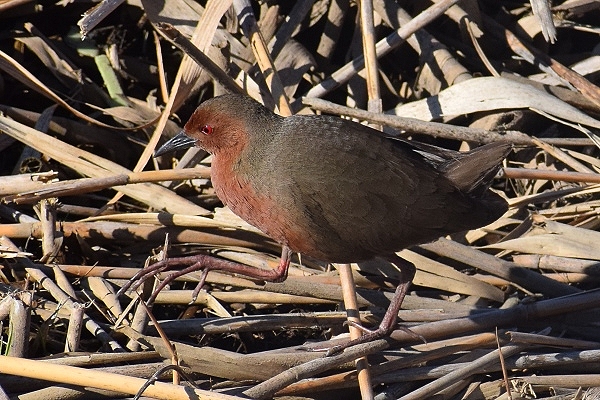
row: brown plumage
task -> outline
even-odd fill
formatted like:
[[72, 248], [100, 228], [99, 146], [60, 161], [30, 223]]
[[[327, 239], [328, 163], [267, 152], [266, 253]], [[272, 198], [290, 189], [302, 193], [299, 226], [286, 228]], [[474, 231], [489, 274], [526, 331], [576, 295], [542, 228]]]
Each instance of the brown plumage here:
[[509, 148], [506, 144], [494, 144], [481, 147], [470, 153], [459, 153], [382, 136], [379, 132], [360, 124], [334, 117], [322, 116], [295, 116], [284, 118], [276, 115], [248, 97], [230, 94], [211, 99], [200, 106], [185, 126], [185, 147], [194, 144], [213, 154], [212, 181], [218, 196], [232, 211], [276, 240], [292, 249], [324, 261], [341, 263], [361, 261], [400, 250], [415, 244], [427, 242], [447, 234], [479, 227], [495, 220], [506, 210], [506, 203], [486, 188]]
[[380, 132], [354, 122], [330, 116], [294, 116], [286, 118], [278, 116], [248, 97], [229, 93], [204, 102], [193, 114], [182, 133], [163, 146], [157, 154], [195, 145], [212, 153], [212, 181], [218, 197], [235, 213], [284, 246], [282, 265], [278, 271], [284, 278], [289, 262], [289, 249], [329, 262], [344, 263], [362, 261], [381, 256], [399, 265], [404, 274], [394, 304], [386, 317], [389, 326], [381, 327], [377, 334], [385, 334], [393, 328], [399, 306], [414, 275], [414, 266], [398, 258], [394, 253], [409, 246], [430, 241], [444, 235], [475, 228], [491, 223], [505, 212], [507, 205], [502, 198], [488, 190], [488, 186], [511, 147], [506, 144], [488, 144], [465, 154], [383, 136]]

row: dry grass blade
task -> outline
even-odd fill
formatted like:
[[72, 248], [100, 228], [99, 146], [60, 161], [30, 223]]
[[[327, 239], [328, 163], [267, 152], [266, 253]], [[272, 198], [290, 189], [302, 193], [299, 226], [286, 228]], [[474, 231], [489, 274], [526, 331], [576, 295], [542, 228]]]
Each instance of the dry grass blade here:
[[[435, 4], [429, 9], [412, 19], [387, 38], [378, 42], [376, 48], [378, 57], [382, 57], [394, 48], [394, 46], [398, 46], [411, 35], [416, 31], [436, 18], [446, 10], [453, 4], [457, 2], [456, 0], [450, 0], [446, 1], [441, 1]], [[364, 57], [360, 56], [351, 62], [345, 65], [334, 73], [327, 79], [319, 85], [314, 87], [303, 96], [307, 97], [321, 97], [343, 84], [347, 82], [356, 74], [364, 68]]]
[[[85, 151], [81, 150], [7, 118], [0, 116], [0, 128], [7, 134], [54, 159], [86, 175], [93, 177], [104, 177], [118, 172], [129, 175], [130, 171], [117, 164]], [[205, 214], [206, 210], [192, 203], [157, 185], [147, 184], [133, 184], [135, 185], [117, 186], [116, 189], [122, 190], [127, 194], [160, 209], [165, 209], [175, 213]]]
[[[191, 389], [175, 378], [179, 373], [163, 374], [143, 395], [155, 398], [362, 398], [459, 398], [464, 399], [519, 398], [592, 398], [597, 381], [600, 292], [599, 218], [600, 214], [600, 108], [598, 98], [598, 5], [590, 1], [568, 1], [550, 8], [527, 2], [462, 2], [442, 0], [429, 4], [388, 0], [330, 1], [185, 0], [124, 2], [88, 26], [103, 8], [120, 2], [108, 0], [79, 20], [90, 5], [65, 0], [39, 8], [21, 0], [0, 4], [0, 275], [0, 344], [6, 355], [0, 362], [0, 386], [9, 398], [42, 398], [57, 396], [133, 395], [166, 361], [181, 363], [184, 373], [203, 389]], [[509, 210], [492, 224], [398, 252], [418, 269], [398, 316], [400, 323], [390, 335], [329, 358], [315, 349], [331, 348], [348, 341], [344, 297], [356, 297], [346, 306], [357, 322], [370, 329], [378, 325], [402, 276], [393, 263], [378, 259], [337, 267], [301, 254], [292, 256], [287, 281], [264, 282], [279, 266], [280, 245], [236, 215], [219, 199], [210, 176], [215, 157], [197, 150], [151, 158], [159, 142], [180, 132], [200, 103], [228, 91], [243, 92], [284, 116], [294, 113], [334, 115], [381, 127], [384, 135], [412, 141], [426, 161], [456, 167], [460, 154], [482, 144], [511, 143], [512, 149], [490, 187], [508, 202]], [[257, 273], [253, 279], [229, 272], [160, 270], [139, 289], [140, 298], [149, 298], [153, 286], [164, 287], [148, 313], [136, 294], [116, 295], [142, 267], [161, 259], [193, 255], [203, 262], [215, 256], [224, 266], [240, 263]], [[407, 197], [406, 213], [440, 209], [419, 197], [432, 189], [421, 182], [410, 190], [388, 187], [358, 205], [344, 204], [339, 214], [380, 223], [388, 192]], [[421, 212], [414, 231], [445, 222], [455, 211], [448, 208], [434, 219]], [[365, 179], [349, 178], [358, 192], [382, 181], [382, 176], [366, 169]], [[333, 169], [336, 183], [346, 174], [335, 166], [296, 184], [313, 188]], [[503, 366], [497, 357], [494, 331], [502, 341]], [[288, 154], [303, 156], [305, 149], [295, 145]], [[369, 379], [359, 378], [356, 361], [363, 372], [368, 365]], [[282, 169], [271, 173], [283, 180], [289, 171]], [[363, 150], [356, 159], [379, 156]], [[315, 128], [315, 143], [326, 132]], [[318, 217], [314, 223], [328, 224], [330, 219]], [[270, 218], [288, 221], [276, 211]]]
[[[153, 134], [133, 170], [135, 172], [140, 172], [148, 162], [158, 142], [172, 112], [176, 111], [187, 96], [191, 92], [193, 83], [200, 75], [201, 71], [198, 65], [188, 58], [185, 58], [178, 71], [165, 109], [161, 114]], [[213, 34], [216, 29], [219, 18], [226, 10], [230, 3], [223, 1], [212, 1], [207, 9], [203, 14], [192, 37], [192, 41], [202, 50], [206, 50], [210, 44]], [[167, 7], [159, 11], [154, 6], [151, 1], [146, 3], [148, 7], [159, 14], [149, 13], [150, 20], [157, 23], [166, 18], [164, 14], [168, 14], [174, 8], [172, 3]], [[108, 204], [113, 204], [122, 196], [118, 193]]]
[[515, 51], [526, 59], [530, 59], [534, 62], [541, 62], [546, 65], [560, 77], [572, 85], [591, 101], [595, 103], [597, 107], [600, 107], [600, 88], [590, 82], [584, 77], [536, 49], [526, 46], [521, 42], [507, 29], [506, 34], [508, 42]]
[[17, 204], [28, 203], [33, 203], [45, 198], [77, 195], [130, 184], [152, 182], [161, 182], [169, 180], [184, 180], [203, 177], [207, 178], [211, 175], [207, 169], [198, 167], [176, 170], [146, 171], [135, 173], [109, 176], [98, 178], [86, 178], [69, 181], [56, 182], [48, 183], [44, 185], [35, 185], [35, 189], [29, 190], [19, 185], [14, 185], [5, 189], [6, 193], [3, 197], [3, 202], [13, 202]]
[[4, 52], [0, 51], [0, 69], [12, 75], [16, 79], [21, 81], [30, 87], [38, 91], [58, 104], [66, 108], [79, 118], [102, 127], [113, 128], [112, 126], [101, 122], [94, 119], [74, 108], [56, 94], [42, 82], [23, 67], [19, 63]]
[[586, 229], [571, 226], [546, 219], [541, 216], [536, 216], [533, 222], [532, 229], [524, 233], [521, 237], [508, 240], [489, 246], [524, 253], [530, 252], [537, 254], [584, 259], [600, 260], [600, 251], [595, 245], [600, 239], [600, 233]]
[[289, 101], [284, 91], [284, 86], [274, 65], [274, 62], [267, 48], [267, 45], [258, 26], [249, 1], [245, 0], [233, 0], [233, 5], [234, 9], [238, 15], [239, 22], [246, 36], [250, 41], [252, 50], [273, 98], [276, 102], [280, 115], [287, 116], [293, 115], [290, 109]]
[[[120, 393], [136, 394], [145, 381], [144, 379], [129, 377], [122, 375], [105, 372], [60, 365], [50, 365], [44, 362], [12, 357], [0, 356], [1, 372], [7, 374], [23, 376], [54, 382], [99, 388]], [[172, 385], [160, 382], [156, 382], [145, 391], [146, 395], [164, 399], [171, 399], [176, 400], [189, 399], [189, 392], [196, 396], [209, 400], [233, 400], [241, 398], [212, 392]]]
[[473, 362], [464, 368], [458, 369], [448, 374], [442, 378], [440, 378], [412, 392], [408, 395], [399, 398], [403, 400], [414, 400], [433, 395], [443, 389], [450, 386], [451, 384], [468, 376], [476, 373], [485, 368], [488, 364], [496, 362], [500, 353], [501, 353], [506, 357], [516, 354], [526, 348], [526, 346], [520, 345], [507, 345], [500, 349], [495, 350]]
[[[534, 143], [534, 138], [522, 132], [511, 130], [500, 130], [494, 131], [477, 128], [452, 125], [446, 123], [430, 122], [408, 117], [394, 115], [373, 113], [364, 110], [341, 106], [321, 99], [302, 97], [302, 103], [317, 111], [354, 118], [384, 125], [398, 130], [407, 135], [417, 134], [422, 135], [429, 135], [434, 137], [487, 143], [503, 141], [507, 141], [516, 145], [529, 145]], [[544, 138], [545, 142], [560, 146], [587, 146], [594, 143], [590, 140], [583, 138]]]
[[[448, 117], [468, 113], [503, 109], [526, 108], [540, 109], [551, 115], [576, 123], [600, 129], [600, 121], [589, 116], [555, 97], [527, 85], [503, 78], [483, 77], [466, 81], [455, 85], [441, 92], [433, 98], [425, 99], [398, 106], [394, 110], [394, 114], [424, 120], [435, 120], [443, 117]], [[436, 104], [436, 107], [432, 108], [431, 103]]]

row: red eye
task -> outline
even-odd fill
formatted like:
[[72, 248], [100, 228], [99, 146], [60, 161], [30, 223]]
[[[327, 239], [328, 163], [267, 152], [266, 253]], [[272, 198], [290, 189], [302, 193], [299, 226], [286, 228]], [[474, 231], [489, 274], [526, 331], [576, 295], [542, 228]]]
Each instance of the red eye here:
[[200, 132], [206, 135], [211, 135], [213, 132], [213, 127], [209, 125], [204, 125], [200, 130]]

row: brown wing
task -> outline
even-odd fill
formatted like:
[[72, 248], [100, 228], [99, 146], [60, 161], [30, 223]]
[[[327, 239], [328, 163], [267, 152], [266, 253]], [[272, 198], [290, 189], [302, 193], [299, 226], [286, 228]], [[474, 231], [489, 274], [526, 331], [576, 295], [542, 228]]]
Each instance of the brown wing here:
[[[275, 136], [266, 148], [255, 178], [257, 191], [277, 200], [278, 207], [290, 224], [306, 234], [299, 237], [297, 229], [287, 244], [293, 249], [326, 261], [339, 262], [358, 261], [399, 250], [414, 244], [426, 242], [446, 234], [476, 227], [490, 222], [496, 217], [487, 210], [485, 202], [461, 193], [438, 169], [436, 165], [405, 142], [386, 139], [367, 127], [337, 118], [320, 119], [318, 125], [311, 117], [294, 117], [286, 119], [286, 123], [293, 123], [295, 131]], [[272, 177], [274, 173], [278, 178], [275, 183], [260, 180], [260, 175]]]

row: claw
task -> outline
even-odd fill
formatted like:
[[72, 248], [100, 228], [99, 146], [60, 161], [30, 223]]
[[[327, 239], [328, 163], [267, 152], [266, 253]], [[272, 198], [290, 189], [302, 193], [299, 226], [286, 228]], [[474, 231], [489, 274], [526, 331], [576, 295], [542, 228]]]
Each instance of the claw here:
[[202, 275], [193, 293], [193, 298], [195, 299], [204, 285], [209, 271], [218, 270], [242, 275], [262, 280], [278, 282], [286, 279], [292, 253], [289, 248], [283, 246], [281, 260], [277, 269], [261, 269], [203, 254], [191, 256], [166, 259], [155, 263], [144, 268], [139, 271], [117, 292], [117, 296], [120, 296], [130, 289], [136, 289], [145, 281], [150, 277], [162, 272], [166, 271], [176, 266], [185, 266], [182, 270], [176, 271], [168, 275], [158, 286], [154, 291], [148, 300], [148, 304], [152, 304], [161, 290], [176, 279], [191, 272], [198, 271], [202, 271]]

